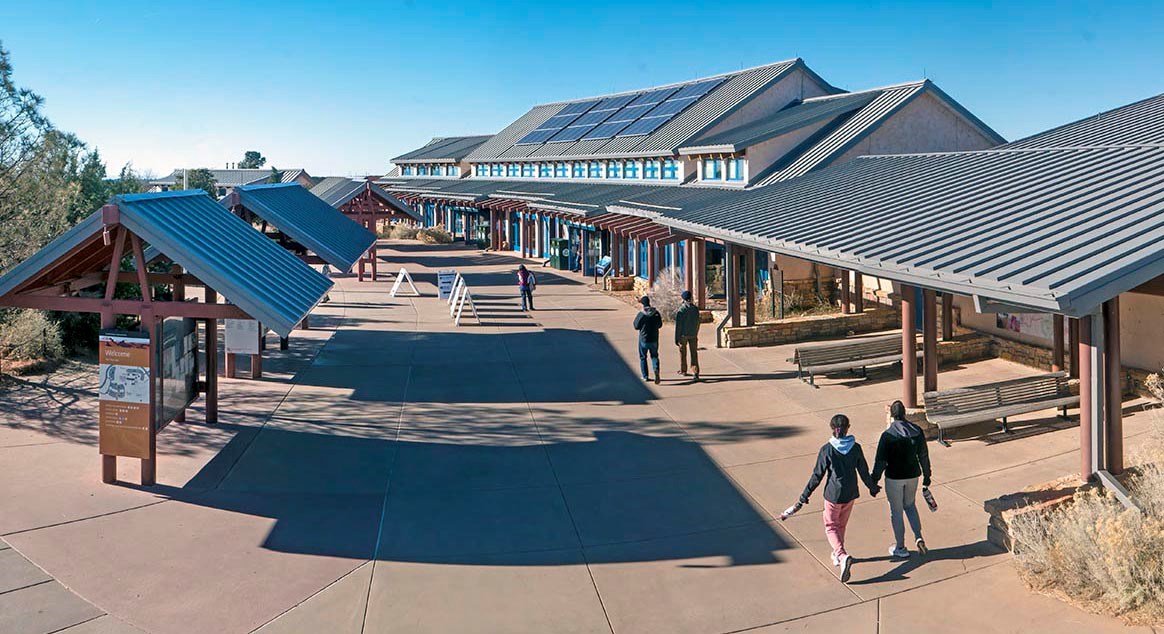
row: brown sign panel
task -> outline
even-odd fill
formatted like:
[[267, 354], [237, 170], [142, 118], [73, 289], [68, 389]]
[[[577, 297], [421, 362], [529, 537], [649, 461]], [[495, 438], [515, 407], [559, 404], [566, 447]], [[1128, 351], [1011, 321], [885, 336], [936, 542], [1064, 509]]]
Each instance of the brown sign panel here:
[[99, 448], [100, 454], [150, 459], [151, 411], [151, 384], [150, 371], [151, 347], [149, 335], [145, 333], [131, 333], [115, 331], [102, 331], [99, 342], [100, 377], [99, 382]]

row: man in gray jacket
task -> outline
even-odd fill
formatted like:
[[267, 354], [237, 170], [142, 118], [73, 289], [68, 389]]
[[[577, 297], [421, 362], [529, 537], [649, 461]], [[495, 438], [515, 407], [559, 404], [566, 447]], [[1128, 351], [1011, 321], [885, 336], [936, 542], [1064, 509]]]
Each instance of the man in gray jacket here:
[[692, 303], [692, 292], [686, 289], [681, 295], [683, 301], [675, 316], [675, 341], [679, 349], [680, 368], [679, 373], [684, 376], [688, 375], [687, 366], [687, 353], [690, 352], [690, 362], [695, 381], [699, 379], [698, 352], [697, 354], [699, 329], [701, 324], [699, 308]]

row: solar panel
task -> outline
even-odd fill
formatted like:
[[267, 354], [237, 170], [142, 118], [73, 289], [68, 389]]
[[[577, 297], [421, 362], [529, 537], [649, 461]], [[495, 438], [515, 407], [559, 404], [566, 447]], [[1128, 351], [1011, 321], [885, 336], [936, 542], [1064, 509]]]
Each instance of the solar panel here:
[[558, 114], [559, 115], [576, 114], [574, 115], [585, 113], [593, 106], [598, 103], [598, 100], [589, 100], [591, 101], [578, 102], [566, 105]]
[[587, 139], [597, 139], [612, 138], [626, 127], [632, 123], [628, 121], [621, 121], [619, 122], [610, 122], [599, 125], [592, 131], [583, 138]]
[[592, 111], [585, 114], [578, 118], [578, 120], [574, 122], [574, 125], [584, 125], [591, 124], [595, 125], [601, 123], [611, 116], [616, 111], [610, 110], [603, 111]]
[[632, 105], [624, 108], [616, 113], [608, 119], [609, 122], [622, 121], [634, 121], [638, 119], [648, 112], [654, 106], [651, 104], [645, 104], [636, 106]]
[[558, 129], [540, 130], [535, 130], [527, 134], [518, 141], [515, 145], [534, 144], [538, 144], [546, 142], [551, 137], [555, 135], [560, 130]]
[[680, 90], [668, 99], [678, 99], [690, 97], [700, 97], [704, 95], [724, 81], [724, 78], [716, 78], [707, 80], [684, 86]]
[[638, 96], [631, 104], [632, 106], [654, 104], [660, 103], [668, 98], [676, 92], [678, 88], [673, 87], [655, 90], [644, 93]]
[[675, 116], [669, 115], [646, 117], [638, 120], [631, 124], [619, 133], [619, 137], [649, 134], [657, 129], [666, 123]]
[[674, 99], [666, 101], [658, 105], [645, 116], [651, 116], [672, 115], [677, 114], [695, 102], [699, 98], [693, 97], [682, 99]]
[[557, 115], [548, 119], [547, 121], [540, 125], [537, 129], [560, 129], [565, 127], [575, 120], [579, 116], [575, 114], [568, 114], [566, 115]]
[[576, 141], [582, 138], [588, 132], [596, 126], [592, 124], [590, 125], [581, 125], [568, 127], [554, 135], [548, 142], [554, 143], [557, 142]]
[[604, 99], [593, 109], [597, 110], [616, 110], [630, 104], [635, 98], [639, 96], [637, 93], [632, 95], [626, 95]]

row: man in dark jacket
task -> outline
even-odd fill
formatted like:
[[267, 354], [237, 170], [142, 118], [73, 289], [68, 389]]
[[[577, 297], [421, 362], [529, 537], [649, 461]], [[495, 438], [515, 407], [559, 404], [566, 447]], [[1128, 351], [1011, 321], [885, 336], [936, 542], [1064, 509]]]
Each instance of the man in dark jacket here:
[[837, 414], [830, 420], [831, 438], [819, 451], [813, 472], [793, 511], [808, 503], [811, 495], [824, 478], [825, 482], [824, 494], [825, 506], [823, 513], [826, 536], [832, 547], [832, 563], [841, 567], [840, 581], [847, 582], [850, 577], [852, 560], [845, 550], [844, 539], [847, 525], [855, 500], [859, 498], [858, 475], [869, 490], [871, 495], [876, 496], [880, 488], [871, 476], [861, 447], [849, 433], [850, 425], [849, 419], [844, 414]]
[[687, 376], [687, 354], [690, 353], [690, 361], [695, 380], [699, 380], [698, 349], [698, 336], [700, 325], [700, 311], [692, 302], [692, 293], [688, 290], [684, 290], [681, 295], [683, 301], [675, 316], [675, 342], [679, 349], [680, 368], [678, 373]]
[[888, 426], [880, 437], [875, 458], [872, 477], [875, 482], [880, 480], [882, 473], [886, 476], [886, 497], [890, 505], [891, 521], [896, 542], [888, 549], [891, 556], [899, 558], [909, 557], [910, 553], [904, 543], [905, 533], [903, 515], [907, 518], [915, 537], [915, 543], [920, 555], [926, 555], [928, 549], [923, 539], [920, 518], [916, 504], [919, 477], [923, 487], [928, 488], [931, 482], [931, 469], [927, 443], [923, 432], [919, 427], [906, 419], [906, 410], [901, 401], [895, 401], [888, 408]]
[[647, 355], [652, 356], [655, 384], [660, 384], [660, 376], [658, 342], [659, 331], [662, 326], [662, 319], [658, 310], [651, 306], [649, 297], [643, 296], [640, 301], [643, 307], [641, 311], [637, 314], [633, 323], [635, 329], [639, 331], [639, 353], [641, 374], [644, 381], [649, 381], [647, 361]]

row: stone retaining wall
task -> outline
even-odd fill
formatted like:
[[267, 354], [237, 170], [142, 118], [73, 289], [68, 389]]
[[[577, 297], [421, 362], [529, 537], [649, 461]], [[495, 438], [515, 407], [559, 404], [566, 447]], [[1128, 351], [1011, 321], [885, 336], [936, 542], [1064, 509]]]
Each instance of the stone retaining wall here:
[[895, 329], [900, 327], [900, 312], [881, 309], [867, 309], [863, 313], [818, 315], [791, 318], [780, 321], [758, 324], [754, 326], [728, 327], [723, 330], [723, 347], [734, 348], [776, 345], [821, 339], [842, 338], [849, 335]]

